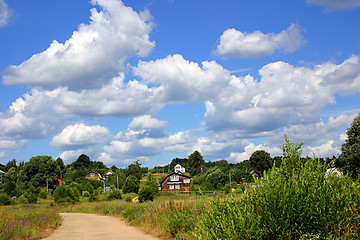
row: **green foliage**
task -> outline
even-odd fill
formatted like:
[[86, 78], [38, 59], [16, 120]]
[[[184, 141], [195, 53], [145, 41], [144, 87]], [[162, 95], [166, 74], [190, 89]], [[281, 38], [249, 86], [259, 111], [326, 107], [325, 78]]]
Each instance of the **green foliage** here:
[[47, 193], [45, 188], [43, 188], [40, 190], [39, 197], [39, 198], [46, 199], [47, 197]]
[[87, 191], [83, 191], [82, 193], [82, 197], [90, 197], [90, 193]]
[[0, 195], [0, 205], [9, 205], [13, 204], [13, 201], [10, 196], [5, 193], [1, 194]]
[[88, 180], [85, 184], [83, 188], [83, 190], [89, 192], [87, 193], [93, 194], [94, 190], [94, 188], [91, 183], [90, 181], [92, 180]]
[[35, 192], [31, 192], [29, 191], [25, 193], [24, 196], [26, 199], [28, 204], [29, 203], [33, 204], [37, 203], [38, 199], [37, 194]]
[[192, 176], [197, 174], [197, 169], [198, 169], [205, 166], [205, 162], [200, 152], [196, 151], [193, 152], [193, 153], [188, 156], [189, 161], [188, 162], [188, 170]]
[[108, 197], [108, 200], [117, 199], [122, 199], [121, 193], [120, 190], [115, 188], [116, 189], [113, 189], [112, 193], [111, 191]]
[[79, 195], [80, 195], [78, 191], [74, 186], [72, 187], [65, 185], [61, 185], [55, 190], [54, 197], [54, 201], [58, 203], [63, 202], [70, 202], [74, 203], [79, 201]]
[[269, 153], [263, 150], [259, 150], [257, 151], [256, 151], [251, 155], [249, 160], [251, 164], [251, 165], [258, 174], [263, 175], [263, 172], [271, 168], [271, 158]]
[[342, 169], [354, 179], [356, 179], [358, 176], [360, 172], [360, 115], [354, 119], [354, 120], [350, 128], [347, 129], [347, 138], [341, 148], [341, 154], [339, 157], [340, 163], [343, 167]]
[[141, 164], [139, 162], [139, 160], [138, 160], [133, 163], [135, 164], [130, 164], [127, 168], [126, 174], [127, 178], [129, 176], [133, 176], [137, 178], [139, 180], [141, 179], [142, 175], [141, 166], [140, 168]]
[[358, 207], [360, 203], [359, 195], [360, 191], [359, 185], [347, 177], [339, 178], [333, 175], [325, 179], [325, 171], [333, 164], [323, 164], [318, 160], [313, 159], [301, 160], [301, 144], [294, 144], [287, 139], [284, 145], [284, 156], [282, 165], [278, 169], [274, 166], [272, 170], [264, 174], [266, 181], [256, 180], [256, 187], [251, 192], [247, 192], [240, 198], [233, 196], [222, 198], [217, 198], [210, 202], [209, 206], [196, 230], [196, 236], [200, 239], [306, 239], [310, 236], [322, 239], [359, 239], [360, 231], [360, 220]]
[[138, 178], [132, 175], [131, 175], [127, 177], [123, 186], [123, 193], [129, 193], [133, 192], [134, 193], [138, 193], [139, 189], [140, 182]]
[[91, 194], [89, 198], [89, 202], [96, 202], [98, 200], [98, 196], [95, 194]]
[[151, 186], [147, 185], [148, 186], [145, 186], [140, 189], [138, 199], [140, 203], [142, 203], [148, 201], [153, 201], [155, 197], [156, 193], [157, 195], [157, 190], [154, 190]]
[[56, 161], [55, 161], [49, 156], [35, 156], [37, 157], [32, 157], [29, 161], [25, 163], [23, 168], [19, 175], [19, 181], [24, 183], [27, 182], [31, 183], [35, 187], [46, 187], [46, 179], [48, 180], [48, 184], [50, 188], [54, 188], [57, 183], [57, 178], [60, 168]]
[[10, 196], [17, 196], [16, 187], [17, 189], [16, 183], [13, 181], [8, 181], [6, 182], [5, 182], [3, 191], [5, 191], [3, 192]]
[[170, 212], [168, 220], [165, 227], [166, 231], [172, 236], [170, 237], [176, 237], [177, 240], [181, 234], [182, 233], [190, 231], [193, 228], [194, 224], [194, 220], [193, 216], [190, 212], [186, 211], [175, 210]]

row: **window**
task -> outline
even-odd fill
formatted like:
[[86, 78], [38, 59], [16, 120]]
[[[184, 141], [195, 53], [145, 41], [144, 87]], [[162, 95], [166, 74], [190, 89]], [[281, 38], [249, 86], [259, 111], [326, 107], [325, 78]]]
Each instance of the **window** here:
[[190, 179], [185, 179], [184, 178], [183, 183], [190, 183]]
[[172, 175], [170, 178], [171, 181], [179, 181], [179, 176], [177, 175]]
[[174, 189], [174, 185], [169, 185], [169, 189], [172, 190]]
[[176, 184], [175, 187], [176, 189], [180, 189], [180, 184]]

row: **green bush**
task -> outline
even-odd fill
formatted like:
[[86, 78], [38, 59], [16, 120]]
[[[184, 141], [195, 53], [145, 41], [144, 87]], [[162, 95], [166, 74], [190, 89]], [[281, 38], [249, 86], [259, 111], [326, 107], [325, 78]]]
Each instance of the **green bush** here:
[[0, 195], [0, 205], [9, 205], [13, 204], [13, 201], [11, 197], [5, 193], [1, 194]]
[[131, 202], [132, 200], [131, 196], [127, 196], [125, 199], [126, 202]]
[[22, 197], [21, 195], [18, 199], [17, 197], [17, 202], [23, 204], [27, 204], [28, 202], [26, 198], [22, 195]]
[[38, 198], [36, 193], [32, 192], [26, 192], [24, 195], [24, 196], [27, 200], [27, 202], [33, 204], [37, 203]]
[[139, 202], [142, 203], [148, 201], [153, 201], [155, 197], [156, 193], [157, 195], [157, 190], [155, 190], [150, 186], [144, 186], [140, 191], [138, 197]]
[[122, 199], [122, 198], [120, 190], [115, 188], [112, 192], [111, 191], [108, 197], [108, 200], [117, 199]]
[[83, 191], [82, 193], [82, 197], [90, 197], [90, 193], [87, 191]]
[[47, 193], [45, 188], [42, 188], [39, 194], [39, 198], [46, 199], [47, 197]]
[[286, 139], [283, 162], [279, 168], [274, 168], [263, 175], [266, 180], [255, 180], [255, 186], [251, 192], [247, 192], [240, 198], [233, 196], [222, 198], [216, 198], [211, 202], [194, 234], [200, 239], [306, 239], [310, 236], [322, 239], [360, 239], [360, 215], [358, 207], [360, 203], [359, 197], [360, 191], [359, 185], [355, 183], [348, 177], [339, 178], [335, 176], [325, 177], [325, 172], [332, 164], [322, 164], [319, 160], [309, 159], [305, 161], [301, 161], [301, 144], [294, 144]]
[[55, 191], [54, 196], [54, 201], [58, 203], [61, 202], [70, 202], [74, 203], [79, 201], [79, 192], [73, 186], [73, 188], [69, 186], [64, 185], [60, 185]]
[[98, 196], [95, 194], [91, 194], [89, 198], [89, 202], [94, 202], [98, 201]]
[[124, 194], [133, 192], [134, 193], [138, 193], [139, 189], [140, 182], [139, 179], [134, 176], [131, 175], [126, 178], [126, 179], [122, 189]]

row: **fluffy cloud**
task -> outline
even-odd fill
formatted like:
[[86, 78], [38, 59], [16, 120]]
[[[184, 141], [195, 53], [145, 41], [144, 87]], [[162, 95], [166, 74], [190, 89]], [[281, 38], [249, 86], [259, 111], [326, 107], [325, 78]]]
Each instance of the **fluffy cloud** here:
[[11, 12], [8, 7], [4, 0], [0, 0], [0, 27], [2, 27], [8, 24], [9, 19], [11, 15]]
[[133, 119], [131, 123], [129, 124], [129, 128], [134, 130], [143, 129], [156, 129], [160, 128], [160, 129], [164, 128], [167, 124], [167, 121], [162, 121], [155, 118], [153, 118], [149, 115], [145, 115], [143, 116], [137, 117]]
[[305, 1], [309, 4], [312, 4], [320, 6], [326, 6], [327, 8], [327, 10], [339, 10], [350, 9], [360, 7], [360, 2], [357, 0], [307, 0]]
[[46, 88], [66, 87], [78, 90], [83, 89], [96, 88], [101, 86], [115, 76], [121, 71], [125, 70], [125, 62], [135, 54], [140, 57], [145, 56], [151, 51], [155, 44], [149, 40], [149, 33], [151, 30], [150, 15], [148, 11], [138, 14], [129, 7], [126, 7], [121, 1], [113, 0], [92, 0], [92, 4], [101, 6], [102, 11], [97, 11], [96, 8], [91, 9], [91, 22], [88, 24], [81, 24], [78, 30], [73, 32], [72, 36], [64, 44], [54, 41], [44, 52], [34, 55], [29, 59], [18, 66], [11, 66], [7, 68], [3, 77], [4, 83], [8, 85], [19, 84], [23, 84], [39, 86]]
[[216, 54], [223, 57], [242, 58], [252, 58], [265, 56], [273, 54], [277, 50], [283, 50], [286, 52], [293, 52], [302, 46], [305, 42], [302, 35], [302, 31], [300, 27], [296, 24], [292, 24], [285, 30], [277, 34], [275, 33], [271, 33], [265, 34], [260, 31], [256, 31], [252, 33], [244, 33], [235, 29], [229, 29], [223, 32], [220, 38], [219, 44], [215, 51]]
[[27, 141], [23, 139], [18, 141], [14, 140], [1, 140], [0, 138], [0, 150], [4, 150], [0, 152], [0, 159], [7, 157], [12, 154], [17, 153], [23, 148], [27, 145]]
[[81, 123], [79, 124], [69, 125], [63, 129], [61, 133], [53, 137], [50, 145], [57, 149], [72, 149], [72, 150], [81, 148], [85, 148], [89, 146], [100, 144], [108, 140], [111, 135], [108, 129], [99, 125], [93, 126], [88, 126]]
[[282, 155], [282, 149], [278, 147], [269, 147], [265, 145], [261, 144], [259, 145], [255, 145], [254, 143], [250, 143], [244, 148], [244, 152], [231, 152], [229, 158], [230, 161], [235, 162], [241, 162], [245, 160], [249, 160], [249, 159], [253, 152], [260, 150], [263, 150], [269, 153], [271, 153], [272, 156], [278, 156]]
[[204, 124], [209, 128], [214, 130], [235, 129], [241, 131], [245, 134], [260, 134], [267, 135], [274, 130], [293, 125], [314, 123], [319, 121], [322, 108], [335, 103], [334, 93], [339, 93], [345, 95], [358, 93], [360, 88], [359, 81], [360, 74], [359, 70], [360, 64], [357, 55], [345, 60], [342, 64], [337, 65], [333, 63], [326, 63], [318, 65], [312, 68], [300, 67], [295, 67], [287, 63], [281, 62], [277, 62], [269, 64], [260, 69], [259, 74], [262, 80], [256, 81], [250, 76], [235, 78], [233, 76], [227, 87], [222, 89], [218, 94], [216, 99], [205, 102], [206, 111]]
[[0, 140], [0, 149], [15, 149], [24, 147], [27, 143], [27, 141], [23, 139], [24, 140], [21, 140], [17, 142], [13, 140]]
[[168, 56], [164, 59], [160, 59], [148, 62], [140, 61], [137, 67], [132, 68], [135, 75], [141, 77], [144, 82], [151, 85], [157, 86], [157, 96], [160, 101], [166, 103], [193, 103], [201, 101], [211, 98], [216, 94], [218, 90], [223, 88], [230, 77], [230, 73], [220, 65], [213, 61], [210, 62], [206, 61], [202, 62], [202, 67], [199, 66], [198, 63], [187, 61], [180, 55], [177, 54]]

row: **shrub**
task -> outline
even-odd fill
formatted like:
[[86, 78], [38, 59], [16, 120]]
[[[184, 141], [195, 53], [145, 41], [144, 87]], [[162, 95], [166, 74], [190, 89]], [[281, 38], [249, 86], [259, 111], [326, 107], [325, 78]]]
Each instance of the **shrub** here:
[[153, 201], [157, 192], [158, 191], [154, 190], [151, 186], [145, 186], [140, 190], [139, 194], [138, 199], [140, 203], [142, 203], [148, 201]]
[[22, 204], [27, 204], [28, 202], [26, 198], [22, 195], [23, 196], [21, 196], [18, 198], [17, 199], [18, 202]]
[[77, 189], [69, 187], [71, 186], [62, 185], [55, 190], [54, 197], [54, 201], [58, 203], [61, 202], [70, 202], [74, 203], [79, 201], [78, 194], [79, 194], [77, 190]]
[[82, 193], [82, 197], [90, 197], [90, 193], [87, 191], [83, 191]]
[[47, 193], [45, 188], [42, 188], [39, 194], [39, 198], [46, 199], [47, 197]]
[[132, 200], [131, 196], [127, 196], [125, 199], [126, 202], [131, 202]]
[[110, 193], [108, 197], [108, 200], [117, 199], [122, 199], [121, 193], [119, 189], [115, 189], [111, 192]]
[[0, 195], [0, 205], [9, 205], [13, 204], [13, 201], [10, 196], [5, 193], [1, 194]]
[[98, 200], [98, 196], [95, 194], [91, 194], [89, 198], [89, 202], [96, 202]]
[[32, 192], [26, 192], [24, 195], [24, 196], [27, 200], [27, 202], [33, 204], [37, 203], [38, 198], [37, 197], [36, 193]]
[[139, 189], [140, 182], [139, 179], [134, 176], [131, 175], [126, 178], [126, 179], [122, 189], [124, 194], [133, 192], [134, 193], [138, 193]]
[[206, 211], [195, 233], [198, 238], [205, 239], [304, 239], [310, 236], [325, 239], [359, 239], [360, 229], [359, 207], [360, 202], [359, 198], [360, 190], [359, 185], [355, 183], [348, 177], [339, 178], [335, 176], [325, 177], [325, 172], [332, 164], [322, 164], [319, 160], [309, 159], [305, 161], [301, 160], [301, 144], [294, 144], [286, 139], [284, 146], [284, 157], [281, 165], [278, 169], [274, 168], [263, 175], [266, 180], [255, 180], [256, 187], [251, 192], [247, 192], [240, 198], [233, 196], [222, 199], [218, 197], [209, 203], [209, 211]]

